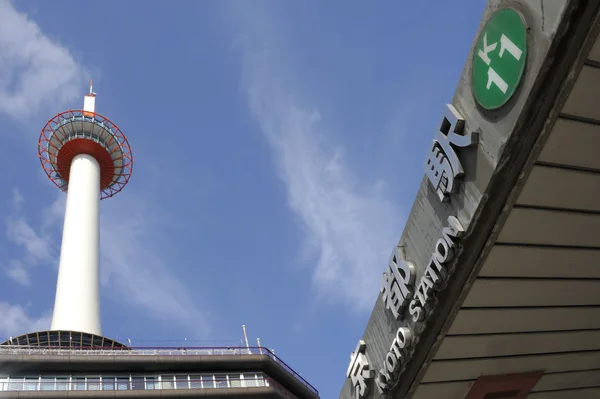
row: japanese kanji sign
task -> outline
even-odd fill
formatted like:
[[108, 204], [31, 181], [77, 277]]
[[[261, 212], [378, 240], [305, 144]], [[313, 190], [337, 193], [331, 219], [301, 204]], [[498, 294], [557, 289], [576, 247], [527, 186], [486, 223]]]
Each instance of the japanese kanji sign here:
[[351, 354], [351, 358], [347, 373], [347, 377], [351, 379], [352, 385], [354, 387], [357, 399], [364, 397], [368, 391], [368, 381], [374, 377], [375, 371], [370, 369], [368, 360], [364, 352], [366, 347], [365, 341], [360, 340], [357, 345], [356, 350]]
[[465, 120], [455, 108], [452, 104], [447, 104], [444, 110], [444, 114], [439, 129], [434, 138], [432, 145], [429, 150], [425, 164], [425, 172], [437, 193], [440, 200], [444, 201], [448, 199], [449, 195], [456, 191], [456, 186], [455, 181], [464, 174], [463, 168], [455, 150], [457, 148], [464, 147], [468, 147], [477, 143], [477, 133], [465, 132]]
[[521, 15], [513, 9], [505, 8], [495, 13], [488, 21], [481, 32], [478, 39], [473, 56], [472, 71], [472, 87], [474, 96], [479, 105], [485, 109], [492, 110], [497, 109], [506, 104], [514, 94], [521, 80], [525, 69], [527, 54], [527, 32]]
[[411, 287], [414, 283], [415, 277], [415, 269], [413, 264], [404, 260], [400, 253], [403, 249], [399, 246], [396, 246], [391, 256], [386, 270], [383, 274], [383, 283], [380, 291], [382, 294], [381, 299], [387, 309], [389, 309], [397, 320], [400, 319], [401, 313], [404, 308], [412, 297], [413, 291]]

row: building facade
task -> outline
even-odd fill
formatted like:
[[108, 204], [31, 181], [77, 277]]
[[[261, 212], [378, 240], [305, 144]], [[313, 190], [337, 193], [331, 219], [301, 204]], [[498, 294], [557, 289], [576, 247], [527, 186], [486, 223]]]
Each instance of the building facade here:
[[63, 331], [44, 331], [13, 338], [0, 346], [0, 397], [30, 398], [97, 397], [203, 397], [315, 399], [319, 397], [317, 390], [267, 348], [255, 347], [171, 348], [131, 348], [106, 338], [89, 334]]
[[600, 39], [600, 3], [574, 0], [536, 1], [514, 0], [489, 0], [453, 99], [441, 105], [440, 122], [432, 120], [431, 145], [424, 157], [424, 177], [402, 235], [383, 270], [380, 291], [364, 333], [352, 349], [340, 398], [416, 398], [420, 399], [547, 398], [600, 398], [600, 268], [596, 267], [600, 254], [600, 158], [593, 149], [600, 147]]

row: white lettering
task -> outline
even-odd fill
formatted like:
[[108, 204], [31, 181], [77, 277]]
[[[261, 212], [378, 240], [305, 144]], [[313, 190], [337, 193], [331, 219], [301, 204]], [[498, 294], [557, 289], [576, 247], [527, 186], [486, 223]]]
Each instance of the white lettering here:
[[398, 359], [393, 352], [391, 352], [391, 351], [387, 353], [386, 358], [385, 365], [389, 373], [393, 373], [394, 372], [398, 362]]
[[488, 70], [487, 74], [488, 76], [488, 80], [486, 85], [486, 89], [490, 90], [492, 83], [504, 94], [506, 94], [506, 93], [508, 89], [508, 85], [504, 80], [493, 68], [489, 67]]
[[[403, 306], [408, 300], [408, 310], [414, 323], [421, 322], [426, 318], [427, 304], [432, 292], [447, 276], [445, 264], [453, 260], [455, 253], [456, 239], [461, 238], [465, 232], [464, 228], [456, 217], [448, 216], [448, 226], [442, 228], [441, 237], [436, 243], [428, 265], [414, 292], [407, 287], [414, 284], [414, 267], [411, 263], [404, 261], [400, 258], [401, 246], [397, 246], [393, 253], [387, 268], [393, 266], [398, 269], [398, 275], [393, 275], [390, 270], [390, 278], [386, 279], [382, 290], [386, 296], [383, 301], [387, 306], [389, 297], [393, 291], [393, 287], [387, 285], [390, 279], [399, 284], [394, 298], [402, 298]], [[375, 379], [377, 389], [382, 394], [391, 386], [392, 378], [398, 370], [402, 369], [404, 362], [408, 361], [411, 352], [407, 351], [414, 343], [415, 339], [414, 333], [410, 328], [405, 326], [398, 329], [384, 360], [383, 365]], [[354, 383], [357, 395], [365, 392], [360, 382]], [[358, 346], [356, 354], [365, 348]], [[406, 297], [403, 293], [410, 293], [410, 300]], [[406, 288], [403, 292], [400, 288], [400, 283]], [[352, 374], [349, 369], [348, 374]], [[404, 266], [400, 266], [404, 262]]]
[[508, 37], [503, 34], [502, 35], [500, 41], [500, 47], [499, 56], [502, 57], [504, 53], [505, 50], [509, 52], [517, 61], [521, 58], [522, 54], [522, 50], [515, 45]]
[[412, 316], [413, 322], [418, 322], [423, 320], [424, 316], [422, 310], [422, 308], [418, 305], [417, 301], [413, 299], [410, 303], [409, 306], [409, 314]]
[[381, 368], [378, 375], [375, 379], [376, 385], [380, 394], [383, 394], [384, 392], [388, 387], [389, 382], [391, 379], [390, 375], [387, 370]]
[[478, 56], [489, 66], [491, 62], [491, 61], [488, 55], [489, 53], [494, 51], [495, 50], [497, 46], [497, 42], [495, 42], [489, 45], [487, 43], [487, 33], [484, 33], [483, 42], [483, 49], [478, 50]]
[[406, 327], [401, 327], [397, 330], [396, 337], [394, 343], [399, 349], [403, 349], [408, 347], [412, 344], [413, 340], [413, 336], [411, 330]]

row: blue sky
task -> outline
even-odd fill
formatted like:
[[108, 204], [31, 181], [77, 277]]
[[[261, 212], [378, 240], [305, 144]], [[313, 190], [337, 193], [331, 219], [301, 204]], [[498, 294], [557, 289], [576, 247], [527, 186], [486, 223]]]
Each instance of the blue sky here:
[[177, 345], [185, 338], [197, 346], [239, 343], [245, 323], [252, 343], [258, 338], [319, 389], [323, 398], [337, 397], [350, 355], [364, 329], [379, 288], [381, 272], [401, 232], [423, 175], [424, 155], [440, 117], [443, 104], [451, 99], [486, 2], [384, 2], [367, 6], [365, 2], [237, 1], [138, 2], [31, 1], [15, 3], [0, 1], [0, 157], [4, 171], [0, 176], [0, 337], [48, 329], [53, 305], [65, 196], [48, 181], [37, 160], [37, 140], [44, 123], [59, 111], [81, 108], [89, 77], [93, 77], [98, 112], [114, 121], [129, 138], [135, 159], [134, 176], [123, 192], [101, 203], [102, 318], [104, 335], [138, 345]]

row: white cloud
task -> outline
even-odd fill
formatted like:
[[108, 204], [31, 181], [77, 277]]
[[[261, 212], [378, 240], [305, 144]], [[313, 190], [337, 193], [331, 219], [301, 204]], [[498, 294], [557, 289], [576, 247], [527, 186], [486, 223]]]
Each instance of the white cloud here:
[[26, 309], [19, 305], [11, 304], [5, 301], [0, 301], [0, 324], [0, 337], [7, 338], [10, 336], [17, 336], [24, 333], [38, 331], [44, 331], [49, 329], [51, 319], [49, 315], [45, 315], [38, 317], [33, 317], [27, 314]]
[[51, 256], [50, 238], [37, 233], [22, 216], [15, 219], [9, 218], [7, 222], [7, 235], [10, 240], [24, 248], [28, 257], [31, 257], [34, 261], [48, 260]]
[[279, 172], [286, 185], [290, 207], [299, 217], [316, 261], [314, 273], [314, 282], [322, 295], [331, 295], [335, 299], [346, 301], [361, 310], [370, 309], [381, 278], [380, 274], [398, 237], [393, 234], [399, 218], [398, 210], [382, 191], [382, 182], [359, 182], [346, 162], [342, 147], [332, 144], [321, 123], [321, 116], [316, 106], [304, 103], [305, 89], [294, 85], [294, 74], [286, 68], [282, 49], [280, 32], [270, 31], [270, 20], [255, 10], [243, 16], [240, 45], [242, 56], [242, 84], [251, 109], [274, 152]]
[[16, 282], [22, 285], [30, 285], [31, 281], [29, 275], [29, 271], [40, 264], [50, 262], [57, 253], [52, 246], [52, 235], [48, 230], [43, 228], [38, 231], [33, 227], [22, 214], [22, 208], [25, 200], [17, 188], [13, 189], [12, 203], [13, 209], [6, 219], [5, 233], [8, 241], [13, 243], [22, 249], [22, 255], [18, 258], [13, 258], [8, 260], [7, 264], [3, 265], [6, 274]]
[[120, 301], [146, 310], [151, 317], [160, 321], [180, 324], [195, 330], [199, 333], [206, 334], [208, 330], [206, 309], [200, 310], [198, 300], [192, 296], [189, 290], [175, 275], [176, 265], [166, 263], [161, 250], [167, 241], [162, 237], [157, 206], [135, 192], [124, 192], [113, 199], [102, 202], [101, 233], [101, 271], [103, 285], [120, 297]]
[[27, 116], [37, 112], [41, 107], [51, 104], [55, 107], [71, 100], [81, 94], [80, 89], [85, 79], [85, 70], [75, 59], [68, 49], [43, 34], [37, 24], [28, 18], [26, 14], [17, 11], [8, 0], [0, 0], [0, 59], [2, 63], [0, 70], [0, 110], [16, 118]]
[[31, 284], [29, 273], [26, 267], [21, 260], [11, 260], [8, 265], [6, 269], [7, 275], [19, 284], [27, 286]]

